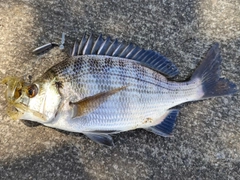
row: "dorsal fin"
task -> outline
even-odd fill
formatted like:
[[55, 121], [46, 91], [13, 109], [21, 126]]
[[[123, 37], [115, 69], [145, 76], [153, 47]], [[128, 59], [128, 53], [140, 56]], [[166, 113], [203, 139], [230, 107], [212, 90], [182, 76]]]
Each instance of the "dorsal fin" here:
[[84, 35], [80, 43], [75, 42], [72, 52], [72, 56], [87, 55], [93, 54], [100, 55], [104, 55], [124, 58], [133, 60], [137, 61], [143, 65], [161, 73], [162, 74], [167, 76], [171, 78], [177, 75], [179, 72], [176, 66], [170, 61], [167, 58], [156, 52], [151, 50], [146, 50], [132, 44], [127, 44], [123, 42], [118, 42], [118, 40], [117, 39], [113, 40], [109, 37], [105, 39], [103, 39], [101, 33], [99, 36], [96, 40], [94, 40], [92, 34], [88, 37], [84, 34]]

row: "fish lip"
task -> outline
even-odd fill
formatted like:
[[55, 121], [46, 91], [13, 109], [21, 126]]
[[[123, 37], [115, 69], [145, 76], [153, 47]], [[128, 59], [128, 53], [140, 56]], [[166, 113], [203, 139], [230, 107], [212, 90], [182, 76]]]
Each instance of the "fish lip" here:
[[[5, 93], [5, 97], [8, 103], [9, 104], [13, 104], [21, 97], [22, 93], [22, 89], [24, 81], [23, 80], [23, 79], [16, 77], [8, 77], [4, 78], [1, 82], [1, 84], [5, 84], [7, 87]], [[16, 97], [16, 94], [15, 94], [17, 90], [19, 91], [20, 89], [21, 93], [21, 94], [17, 94], [18, 97]]]
[[[11, 118], [15, 120], [20, 119], [27, 119], [23, 117], [30, 116], [32, 116], [36, 118], [40, 121], [42, 122], [46, 122], [47, 118], [45, 114], [33, 109], [31, 109], [31, 99], [27, 93], [28, 91], [27, 87], [32, 84], [30, 83], [24, 82], [24, 80], [20, 78], [16, 77], [7, 77], [1, 81], [3, 84], [7, 85], [6, 92], [5, 90], [5, 94], [7, 109], [7, 113]], [[38, 88], [39, 88], [39, 84], [36, 84]]]
[[21, 117], [24, 113], [24, 109], [21, 109], [21, 107], [28, 107], [30, 101], [25, 92], [23, 89], [26, 84], [22, 78], [14, 77], [5, 77], [1, 82], [1, 84], [5, 84], [7, 87], [5, 91], [5, 96], [7, 108], [7, 114], [13, 119], [20, 119]]

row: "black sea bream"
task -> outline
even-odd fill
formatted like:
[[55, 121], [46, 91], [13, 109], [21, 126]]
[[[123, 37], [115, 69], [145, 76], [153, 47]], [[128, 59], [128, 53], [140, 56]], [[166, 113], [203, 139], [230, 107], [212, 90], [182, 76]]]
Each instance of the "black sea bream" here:
[[229, 95], [236, 92], [236, 85], [228, 80], [220, 77], [220, 70], [221, 58], [218, 44], [214, 44], [208, 52], [205, 59], [193, 74], [190, 80], [185, 82], [176, 82], [168, 80], [178, 74], [178, 70], [174, 64], [157, 52], [150, 50], [145, 50], [131, 44], [126, 45], [115, 40], [113, 41], [108, 37], [105, 41], [100, 34], [97, 40], [84, 36], [79, 44], [75, 43], [72, 53], [72, 57], [63, 61], [47, 70], [41, 77], [31, 83], [24, 82], [22, 79], [14, 77], [7, 77], [2, 81], [7, 85], [6, 96], [8, 103], [8, 114], [14, 119], [23, 119], [37, 122], [50, 127], [61, 129], [66, 131], [83, 133], [91, 139], [99, 143], [107, 145], [113, 145], [113, 141], [110, 135], [139, 128], [142, 128], [162, 136], [167, 136], [171, 135], [179, 110], [174, 107], [185, 102], [194, 101], [217, 96]]

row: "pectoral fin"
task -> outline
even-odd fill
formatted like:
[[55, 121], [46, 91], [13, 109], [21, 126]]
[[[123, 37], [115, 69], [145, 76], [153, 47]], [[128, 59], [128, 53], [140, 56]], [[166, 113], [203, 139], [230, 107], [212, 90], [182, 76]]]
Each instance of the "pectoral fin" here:
[[106, 92], [102, 92], [92, 96], [87, 97], [77, 102], [72, 103], [71, 101], [70, 104], [71, 105], [72, 105], [74, 109], [73, 118], [77, 117], [82, 116], [85, 114], [87, 114], [95, 110], [96, 109], [103, 103], [111, 96], [125, 89], [128, 86], [124, 86], [124, 87], [117, 88]]

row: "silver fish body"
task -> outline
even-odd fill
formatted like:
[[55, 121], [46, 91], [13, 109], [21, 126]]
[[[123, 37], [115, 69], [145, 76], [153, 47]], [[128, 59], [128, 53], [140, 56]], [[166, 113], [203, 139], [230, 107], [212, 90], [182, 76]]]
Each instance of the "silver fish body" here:
[[[156, 134], [164, 136], [169, 136], [173, 129], [177, 115], [179, 110], [172, 108], [185, 102], [193, 101], [218, 96], [233, 94], [236, 90], [236, 85], [225, 79], [219, 78], [220, 73], [219, 66], [221, 62], [220, 52], [217, 43], [211, 48], [202, 64], [197, 68], [190, 81], [182, 82], [169, 81], [163, 74], [170, 77], [176, 75], [177, 70], [175, 66], [159, 54], [152, 51], [143, 50], [136, 47], [128, 46], [123, 46], [121, 43], [112, 42], [108, 39], [104, 40], [100, 37], [94, 42], [91, 36], [87, 40], [84, 36], [79, 46], [73, 48], [72, 57], [52, 67], [30, 86], [23, 83], [17, 88], [9, 82], [13, 82], [6, 79], [6, 83], [11, 88], [7, 90], [7, 95], [8, 103], [17, 108], [18, 118], [39, 122], [47, 126], [73, 132], [83, 133], [96, 142], [107, 145], [114, 145], [110, 134], [122, 132], [139, 128], [143, 128]], [[16, 89], [20, 89], [20, 94], [16, 93]], [[21, 89], [28, 89], [24, 91]]]
[[[76, 57], [55, 66], [50, 71], [61, 82], [63, 87], [59, 89], [63, 99], [67, 99], [71, 102], [76, 102], [86, 97], [90, 97], [103, 92], [107, 92], [118, 88], [125, 87], [121, 91], [107, 98], [105, 102], [100, 104], [96, 109], [90, 113], [84, 114], [80, 117], [72, 118], [71, 106], [68, 102], [63, 108], [66, 108], [62, 112], [70, 112], [67, 122], [65, 116], [63, 119], [61, 113], [50, 122], [51, 126], [60, 128], [65, 130], [77, 132], [108, 131], [125, 131], [138, 128], [145, 128], [159, 124], [166, 113], [168, 109], [184, 102], [198, 100], [203, 96], [203, 91], [198, 87], [201, 86], [201, 81], [197, 80], [187, 83], [188, 82], [178, 83], [169, 81], [163, 76], [157, 72], [130, 60], [113, 57], [90, 55]], [[95, 101], [92, 101], [90, 106], [94, 106]]]

